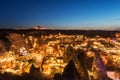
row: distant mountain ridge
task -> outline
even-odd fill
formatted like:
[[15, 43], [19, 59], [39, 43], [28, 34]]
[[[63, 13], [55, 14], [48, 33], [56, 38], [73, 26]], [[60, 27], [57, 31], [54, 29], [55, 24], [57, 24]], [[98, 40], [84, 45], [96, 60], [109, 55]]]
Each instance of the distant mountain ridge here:
[[116, 28], [115, 31], [118, 30], [116, 31], [120, 31], [120, 28]]

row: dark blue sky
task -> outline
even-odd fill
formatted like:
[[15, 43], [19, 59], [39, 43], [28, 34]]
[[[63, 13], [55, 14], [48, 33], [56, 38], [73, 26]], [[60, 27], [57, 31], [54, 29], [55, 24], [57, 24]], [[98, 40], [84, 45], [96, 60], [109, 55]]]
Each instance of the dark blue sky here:
[[119, 27], [120, 23], [120, 0], [0, 0], [0, 24], [1, 28], [2, 28], [6, 26], [6, 28], [20, 27], [22, 26], [26, 27], [30, 27], [35, 25], [39, 25], [48, 26], [52, 28], [62, 28], [83, 29], [101, 29], [113, 26], [118, 27]]

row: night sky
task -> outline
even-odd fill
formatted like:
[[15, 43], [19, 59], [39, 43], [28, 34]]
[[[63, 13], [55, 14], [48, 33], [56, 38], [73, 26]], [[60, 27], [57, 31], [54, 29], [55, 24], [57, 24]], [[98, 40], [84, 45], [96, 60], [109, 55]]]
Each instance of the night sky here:
[[120, 0], [0, 0], [0, 28], [7, 28], [24, 27], [29, 28], [33, 26], [38, 25], [46, 26], [50, 28], [63, 29], [109, 29], [112, 27], [119, 27], [120, 25]]

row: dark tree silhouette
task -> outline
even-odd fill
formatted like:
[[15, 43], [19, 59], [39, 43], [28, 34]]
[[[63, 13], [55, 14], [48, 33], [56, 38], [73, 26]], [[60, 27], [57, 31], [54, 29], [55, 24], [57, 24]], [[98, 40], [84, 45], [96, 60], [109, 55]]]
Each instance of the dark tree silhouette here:
[[68, 64], [64, 69], [64, 72], [62, 74], [63, 80], [82, 80], [81, 77], [78, 72], [73, 61], [71, 60]]

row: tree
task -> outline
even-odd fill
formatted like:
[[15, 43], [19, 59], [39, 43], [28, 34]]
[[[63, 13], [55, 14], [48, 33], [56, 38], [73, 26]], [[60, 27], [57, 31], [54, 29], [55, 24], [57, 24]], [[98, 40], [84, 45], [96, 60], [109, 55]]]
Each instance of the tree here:
[[4, 42], [0, 40], [0, 53], [2, 53], [6, 52], [6, 47]]
[[29, 47], [26, 43], [24, 39], [20, 34], [14, 33], [10, 33], [9, 36], [6, 37], [11, 41], [12, 45], [11, 44], [10, 50], [16, 52], [20, 52], [20, 48], [23, 47], [25, 47], [27, 51], [29, 48]]

